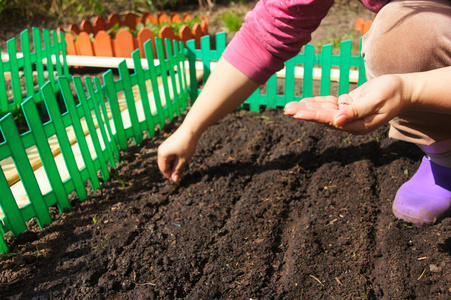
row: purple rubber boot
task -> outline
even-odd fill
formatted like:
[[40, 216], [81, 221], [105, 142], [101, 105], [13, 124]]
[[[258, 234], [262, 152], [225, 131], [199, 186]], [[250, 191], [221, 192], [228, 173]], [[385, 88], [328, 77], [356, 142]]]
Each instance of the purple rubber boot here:
[[421, 164], [418, 170], [412, 178], [401, 186], [397, 193], [393, 206], [393, 211], [396, 217], [403, 220], [414, 224], [418, 226], [429, 223], [433, 223], [451, 214], [451, 168], [443, 167], [434, 163], [424, 156]]

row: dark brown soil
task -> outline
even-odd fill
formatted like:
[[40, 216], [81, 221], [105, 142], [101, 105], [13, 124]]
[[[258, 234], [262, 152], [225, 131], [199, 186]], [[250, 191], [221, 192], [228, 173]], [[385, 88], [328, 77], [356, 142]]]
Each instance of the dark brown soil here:
[[395, 219], [391, 211], [392, 200], [399, 186], [414, 174], [422, 154], [414, 145], [387, 138], [387, 126], [365, 136], [354, 136], [331, 130], [314, 123], [304, 123], [283, 115], [283, 111], [270, 109], [259, 114], [247, 111], [237, 111], [209, 129], [203, 136], [186, 175], [178, 185], [172, 184], [163, 178], [156, 165], [157, 147], [180, 120], [168, 126], [164, 132], [123, 153], [120, 166], [112, 171], [114, 177], [84, 202], [72, 201], [74, 208], [61, 215], [55, 211], [55, 222], [41, 231], [33, 221], [29, 230], [10, 242], [13, 255], [2, 257], [0, 263], [0, 282], [1, 298], [10, 299], [263, 299], [451, 299], [451, 217], [435, 225], [418, 228]]

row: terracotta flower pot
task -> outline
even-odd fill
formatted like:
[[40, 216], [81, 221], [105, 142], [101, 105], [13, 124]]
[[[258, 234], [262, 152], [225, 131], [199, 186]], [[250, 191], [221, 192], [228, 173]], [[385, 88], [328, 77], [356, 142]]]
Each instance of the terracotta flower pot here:
[[[195, 39], [196, 48], [200, 48], [200, 38], [208, 33], [208, 18], [204, 16], [200, 22], [196, 22], [192, 28], [188, 27], [186, 24], [181, 26], [177, 33], [168, 25], [162, 26], [157, 33], [149, 29], [145, 24], [181, 23], [184, 21], [193, 21], [191, 14], [183, 14], [183, 17], [176, 13], [174, 13], [169, 16], [163, 12], [159, 12], [156, 17], [150, 13], [145, 13], [140, 17], [132, 13], [125, 14], [122, 18], [117, 14], [111, 14], [106, 21], [101, 17], [96, 17], [92, 23], [88, 20], [83, 20], [79, 26], [75, 24], [71, 24], [65, 29], [59, 26], [58, 31], [65, 31], [65, 38], [67, 45], [67, 55], [73, 55], [119, 57], [124, 57], [129, 58], [134, 50], [139, 48], [142, 57], [145, 57], [144, 48], [143, 44], [151, 38], [153, 47], [154, 56], [156, 57], [156, 52], [154, 38], [157, 36], [164, 39], [168, 38], [185, 42], [188, 40]], [[115, 32], [112, 30], [116, 28], [120, 29]], [[121, 29], [121, 27], [128, 27], [129, 29]], [[131, 31], [136, 31], [135, 37]]]

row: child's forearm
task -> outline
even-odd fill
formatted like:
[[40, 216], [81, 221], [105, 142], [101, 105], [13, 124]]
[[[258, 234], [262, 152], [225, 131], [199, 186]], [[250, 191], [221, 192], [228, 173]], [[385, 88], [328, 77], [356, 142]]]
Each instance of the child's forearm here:
[[404, 110], [418, 110], [445, 113], [451, 114], [451, 67], [446, 67], [444, 68], [436, 69], [431, 71], [398, 75], [403, 79], [404, 96], [403, 97], [407, 102]]
[[242, 104], [255, 90], [259, 85], [251, 80], [222, 57], [211, 74], [198, 98], [190, 110], [181, 127], [184, 130], [194, 138], [198, 139], [203, 132], [211, 125], [215, 123]]

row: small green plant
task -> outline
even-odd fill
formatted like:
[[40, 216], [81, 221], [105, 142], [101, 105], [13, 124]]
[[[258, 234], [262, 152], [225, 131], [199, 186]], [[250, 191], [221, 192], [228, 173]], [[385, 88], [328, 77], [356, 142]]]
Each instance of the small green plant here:
[[113, 37], [120, 31], [122, 30], [126, 30], [132, 33], [133, 37], [135, 38], [137, 37], [138, 29], [136, 30], [134, 30], [130, 28], [127, 26], [119, 26], [119, 25], [117, 22], [115, 25], [108, 30], [107, 29], [107, 33]]
[[307, 259], [306, 259], [297, 266], [300, 266], [306, 263], [310, 260], [310, 254], [308, 254]]
[[184, 20], [183, 23], [187, 25], [187, 26], [191, 28], [197, 23], [202, 23], [202, 19], [199, 17], [197, 16], [195, 17], [190, 20]]
[[93, 223], [96, 224], [97, 222], [97, 214], [93, 216], [95, 217], [92, 218]]
[[409, 176], [409, 172], [408, 169], [405, 169], [404, 172], [405, 176], [409, 177], [407, 176]]
[[426, 271], [426, 267], [418, 278], [417, 280], [420, 280], [422, 278]]
[[96, 246], [93, 246], [93, 249], [95, 249], [105, 246], [107, 243], [108, 242], [106, 238], [108, 237], [106, 235], [104, 242], [103, 242], [100, 244]]
[[104, 246], [108, 243], [108, 237], [111, 231], [110, 229], [110, 232], [109, 232], [105, 235], [104, 240], [103, 242], [95, 246], [93, 244], [92, 248], [95, 249], [100, 248]]
[[272, 118], [267, 116], [258, 116], [254, 118], [258, 119], [262, 119], [265, 123], [272, 121]]
[[376, 142], [380, 143], [378, 142], [380, 142], [380, 137], [379, 133], [377, 133], [375, 138]]
[[125, 188], [125, 182], [117, 176], [113, 174], [109, 174], [114, 178], [120, 183], [122, 188]]
[[228, 12], [224, 12], [221, 17], [225, 24], [229, 32], [234, 33], [238, 31], [241, 27], [243, 22], [243, 17], [237, 14], [238, 13]]

